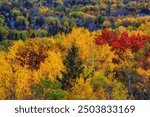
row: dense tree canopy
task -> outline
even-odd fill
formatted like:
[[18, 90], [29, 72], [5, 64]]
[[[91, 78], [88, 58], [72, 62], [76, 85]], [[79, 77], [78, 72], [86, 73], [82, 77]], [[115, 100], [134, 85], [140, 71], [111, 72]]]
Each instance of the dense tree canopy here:
[[110, 100], [143, 99], [147, 100], [150, 99], [150, 15], [150, 0], [68, 0], [0, 0], [0, 99], [45, 99], [49, 100], [72, 99], [81, 99]]

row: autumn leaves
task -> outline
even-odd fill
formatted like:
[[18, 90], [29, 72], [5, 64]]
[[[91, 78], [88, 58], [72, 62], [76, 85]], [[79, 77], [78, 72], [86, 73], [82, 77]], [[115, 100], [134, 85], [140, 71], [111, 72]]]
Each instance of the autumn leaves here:
[[43, 38], [29, 39], [25, 41], [18, 40], [13, 42], [12, 46], [9, 47], [8, 50], [0, 52], [0, 92], [1, 94], [0, 99], [148, 99], [149, 97], [149, 89], [150, 91], [149, 82], [150, 75], [149, 70], [149, 52], [150, 48], [149, 43], [150, 36], [141, 34], [134, 34], [131, 32], [121, 32], [119, 35], [118, 31], [106, 30], [91, 32], [83, 28], [74, 28], [71, 33], [66, 35], [60, 34], [56, 36], [49, 38]]

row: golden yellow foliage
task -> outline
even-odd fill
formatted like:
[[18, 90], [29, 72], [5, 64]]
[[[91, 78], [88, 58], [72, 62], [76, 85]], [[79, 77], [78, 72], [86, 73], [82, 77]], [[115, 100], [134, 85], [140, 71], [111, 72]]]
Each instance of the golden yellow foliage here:
[[137, 73], [145, 78], [146, 81], [149, 81], [150, 75], [150, 69], [146, 70], [145, 70], [140, 67], [137, 69]]
[[103, 26], [106, 28], [110, 28], [111, 26], [111, 25], [110, 21], [107, 20], [103, 22]]
[[0, 97], [2, 99], [24, 99], [24, 97], [28, 94], [30, 94], [30, 85], [29, 81], [31, 80], [31, 71], [27, 69], [25, 68], [27, 67], [21, 67], [20, 65], [13, 63], [10, 62], [6, 57], [6, 56], [1, 54], [0, 57], [1, 55], [0, 62], [0, 86], [1, 92], [3, 97]]
[[40, 67], [38, 71], [40, 73], [41, 77], [43, 76], [47, 76], [45, 75], [49, 76], [49, 78], [53, 79], [57, 77], [60, 78], [62, 77], [61, 71], [63, 71], [65, 67], [64, 67], [61, 54], [60, 52], [48, 51], [47, 54], [48, 52], [48, 57], [46, 58], [44, 62], [41, 62]]
[[114, 62], [113, 64], [113, 59], [117, 59], [117, 56], [113, 50], [112, 52], [112, 49], [109, 45], [105, 44], [107, 45], [103, 45], [96, 47], [93, 53], [94, 65], [95, 63], [96, 70], [101, 69], [105, 71], [110, 71], [108, 70], [113, 71], [116, 66]]
[[74, 87], [73, 86], [70, 92], [69, 97], [70, 99], [81, 100], [86, 100], [95, 99], [96, 98], [94, 94], [93, 90], [89, 82], [90, 81], [85, 81], [84, 78], [81, 77], [77, 79], [75, 84]]
[[95, 95], [96, 95], [96, 99], [99, 100], [106, 100], [107, 99], [106, 94], [103, 88], [99, 88], [98, 90], [97, 88]]
[[118, 68], [123, 68], [125, 70], [134, 70], [133, 67], [135, 66], [134, 55], [131, 51], [132, 50], [127, 49], [126, 51], [122, 53], [120, 59], [119, 57], [120, 64], [117, 65]]
[[150, 32], [149, 34], [150, 30], [150, 22], [148, 22], [141, 24], [141, 26], [139, 27], [139, 31], [140, 30], [146, 34], [150, 36]]
[[31, 76], [32, 72], [28, 69], [27, 68], [18, 66], [16, 69], [16, 74], [15, 72], [14, 76], [16, 83], [15, 88], [16, 92], [15, 90], [16, 94], [16, 99], [25, 99], [26, 96], [31, 94], [31, 92], [30, 88], [32, 83], [31, 84], [32, 80], [32, 77]]
[[128, 97], [128, 91], [124, 84], [115, 80], [114, 79], [112, 91], [112, 96], [111, 94], [112, 98], [112, 99], [117, 100], [126, 100]]
[[39, 10], [39, 13], [42, 15], [46, 14], [47, 12], [48, 14], [49, 8], [45, 7], [41, 7]]
[[10, 91], [13, 92], [14, 92], [14, 86], [15, 84], [13, 82], [13, 76], [12, 78], [13, 72], [9, 63], [6, 59], [4, 53], [0, 53], [0, 93], [1, 91], [0, 99], [5, 99], [11, 97]]
[[57, 78], [55, 77], [61, 78], [61, 76], [62, 76], [60, 71], [64, 71], [64, 68], [61, 55], [58, 48], [57, 47], [56, 49], [54, 45], [51, 46], [51, 44], [55, 44], [54, 43], [51, 38], [47, 39], [38, 39], [28, 40], [24, 42], [20, 40], [19, 41], [15, 41], [12, 47], [10, 47], [8, 52], [2, 53], [1, 51], [0, 56], [1, 56], [0, 61], [0, 92], [1, 94], [0, 99], [25, 99], [27, 95], [28, 96], [31, 95], [31, 85], [40, 81], [40, 79], [47, 75], [52, 79]]
[[94, 32], [92, 33], [86, 29], [82, 28], [77, 28], [79, 29], [73, 28], [72, 32], [67, 35], [65, 39], [64, 37], [64, 41], [63, 44], [66, 48], [70, 48], [71, 45], [74, 41], [75, 45], [79, 48], [79, 54], [80, 58], [84, 61], [87, 61], [90, 56], [92, 52], [92, 50], [94, 46], [94, 42], [95, 34]]

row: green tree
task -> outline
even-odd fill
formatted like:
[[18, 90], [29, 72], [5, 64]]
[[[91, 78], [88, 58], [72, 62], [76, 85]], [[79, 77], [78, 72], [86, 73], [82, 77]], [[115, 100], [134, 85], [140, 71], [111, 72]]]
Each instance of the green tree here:
[[20, 10], [14, 9], [12, 10], [11, 11], [11, 15], [16, 18], [18, 16], [22, 16], [22, 14]]
[[22, 31], [14, 30], [10, 30], [8, 36], [8, 38], [12, 40], [16, 40], [20, 39], [25, 40], [29, 37], [29, 35], [28, 31], [24, 30]]
[[12, 41], [10, 40], [3, 40], [5, 41], [1, 41], [0, 44], [0, 51], [7, 51], [12, 44]]
[[3, 26], [4, 20], [5, 19], [0, 18], [0, 26]]
[[29, 36], [28, 32], [24, 30], [25, 31], [20, 31], [20, 39], [24, 40], [25, 41]]
[[99, 28], [103, 28], [103, 22], [107, 19], [105, 17], [100, 15], [101, 16], [99, 16], [95, 19], [95, 23], [98, 29]]
[[62, 84], [64, 89], [70, 89], [72, 87], [72, 83], [74, 82], [76, 78], [80, 76], [83, 71], [84, 68], [83, 63], [78, 57], [78, 49], [75, 45], [74, 42], [69, 50], [68, 48], [68, 51], [64, 61], [64, 65], [66, 66], [66, 71], [61, 73], [63, 74], [63, 76], [62, 80]]
[[8, 27], [0, 26], [0, 41], [1, 41], [7, 38], [8, 30], [9, 30]]
[[32, 86], [31, 88], [33, 99], [41, 99], [56, 100], [60, 100], [67, 99], [67, 93], [61, 89], [61, 85], [62, 87], [61, 83], [55, 80], [53, 81], [48, 77], [46, 77], [43, 79], [38, 83]]

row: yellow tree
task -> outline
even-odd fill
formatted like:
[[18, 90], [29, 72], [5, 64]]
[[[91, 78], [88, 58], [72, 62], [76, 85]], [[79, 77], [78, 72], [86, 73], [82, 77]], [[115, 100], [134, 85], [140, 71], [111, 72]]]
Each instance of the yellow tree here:
[[30, 94], [30, 82], [29, 82], [31, 79], [31, 74], [30, 70], [29, 70], [25, 67], [23, 67], [15, 63], [10, 62], [10, 61], [7, 57], [7, 56], [1, 53], [0, 56], [1, 56], [0, 63], [0, 90], [2, 95], [1, 95], [0, 99], [24, 99], [26, 95]]
[[71, 89], [69, 95], [69, 99], [78, 100], [85, 100], [96, 99], [95, 95], [89, 81], [87, 79], [87, 81], [83, 79], [85, 78], [81, 77], [76, 79], [76, 83], [74, 85]]

